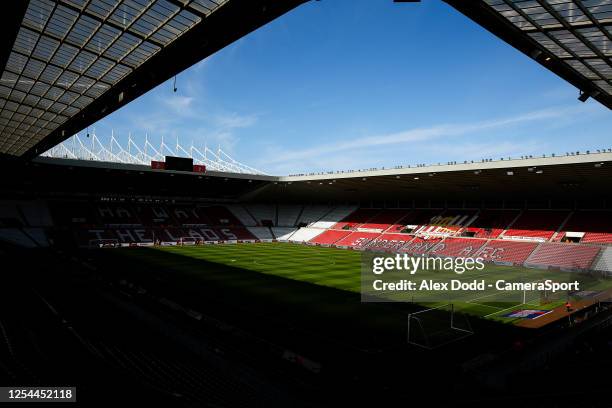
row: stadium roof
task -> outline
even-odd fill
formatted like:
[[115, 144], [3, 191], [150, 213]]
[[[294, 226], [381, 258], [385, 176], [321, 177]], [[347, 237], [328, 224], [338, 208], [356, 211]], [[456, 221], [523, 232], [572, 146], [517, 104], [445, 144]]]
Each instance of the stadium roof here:
[[[535, 199], [540, 204], [548, 199], [564, 202], [583, 199], [594, 201], [585, 205], [597, 206], [596, 199], [606, 200], [609, 207], [612, 203], [612, 153], [602, 152], [508, 160], [504, 160], [370, 170], [283, 177], [212, 172], [207, 172], [205, 178], [210, 180], [257, 182], [242, 199], [269, 202], [363, 202], [382, 201], [393, 202], [411, 200], [439, 200], [446, 201], [490, 199], [495, 200], [512, 200]], [[62, 188], [66, 188], [65, 176], [60, 177], [50, 176], [64, 168], [79, 168], [78, 175], [87, 170], [86, 182], [72, 183], [74, 189], [93, 187], [97, 192], [101, 183], [113, 184], [118, 188], [123, 187], [123, 178], [109, 177], [109, 171], [124, 175], [129, 174], [144, 176], [134, 184], [144, 188], [144, 179], [153, 191], [173, 185], [176, 179], [167, 177], [173, 175], [179, 176], [183, 179], [201, 179], [204, 175], [196, 173], [155, 170], [143, 165], [108, 163], [92, 161], [39, 157], [33, 162], [48, 169], [43, 172], [49, 177], [43, 184], [48, 188], [53, 188], [54, 178]], [[194, 184], [185, 190], [195, 194], [201, 184]], [[182, 188], [190, 185], [186, 180]]]
[[2, 35], [0, 39], [0, 65], [3, 69], [0, 85], [0, 154], [33, 157], [88, 126], [183, 70], [307, 0], [12, 0], [2, 4]]
[[489, 0], [480, 1], [445, 0], [449, 4], [479, 24], [575, 86], [584, 94], [581, 100], [592, 97], [612, 110], [612, 2], [605, 0]]

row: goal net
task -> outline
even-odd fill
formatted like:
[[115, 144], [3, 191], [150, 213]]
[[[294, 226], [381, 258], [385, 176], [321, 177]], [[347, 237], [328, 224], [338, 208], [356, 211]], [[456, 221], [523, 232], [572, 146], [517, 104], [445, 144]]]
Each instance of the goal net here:
[[195, 238], [190, 236], [186, 237], [183, 237], [179, 238], [178, 244], [188, 246], [195, 245], [199, 244], [201, 240], [199, 238]]
[[120, 245], [119, 240], [117, 239], [92, 239], [94, 240], [89, 240], [89, 248], [112, 248], [119, 247]]
[[408, 314], [407, 343], [428, 349], [434, 349], [450, 343], [457, 341], [473, 334], [472, 328], [467, 315], [455, 312], [454, 304], [451, 303]]

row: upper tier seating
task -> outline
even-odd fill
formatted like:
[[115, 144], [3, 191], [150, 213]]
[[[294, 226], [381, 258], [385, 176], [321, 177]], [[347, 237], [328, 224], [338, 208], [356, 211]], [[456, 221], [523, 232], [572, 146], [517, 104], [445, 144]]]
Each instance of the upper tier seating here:
[[612, 247], [603, 247], [600, 256], [593, 268], [594, 270], [601, 271], [606, 271], [612, 274]]
[[342, 219], [342, 220], [331, 227], [334, 229], [355, 229], [361, 225], [361, 224], [365, 223], [381, 212], [381, 209], [366, 209], [360, 208], [355, 211]]
[[231, 204], [226, 206], [231, 212], [240, 222], [243, 226], [256, 226], [257, 222], [246, 209], [242, 205], [238, 204]]
[[504, 210], [486, 209], [480, 211], [475, 220], [463, 231], [468, 235], [479, 238], [497, 238], [519, 214], [520, 210]]
[[307, 205], [303, 207], [302, 213], [299, 216], [296, 221], [296, 225], [309, 225], [317, 221], [318, 221], [332, 210], [332, 206], [322, 205]]
[[486, 240], [463, 238], [446, 238], [445, 240], [437, 244], [430, 252], [430, 254], [434, 254], [439, 256], [458, 257], [472, 257], [486, 242]]
[[490, 240], [479, 249], [473, 256], [482, 258], [486, 261], [522, 264], [539, 244], [535, 242], [525, 242], [506, 240]]
[[612, 211], [607, 210], [603, 211], [595, 211], [582, 210], [573, 212], [569, 219], [563, 227], [564, 232], [558, 234], [559, 241], [566, 232], [584, 232], [585, 234], [580, 241], [582, 243], [612, 243]]
[[508, 230], [504, 234], [505, 237], [515, 236], [537, 238], [541, 240], [549, 240], [567, 217], [569, 213], [566, 211], [542, 210], [525, 210]]
[[389, 228], [408, 214], [410, 210], [400, 209], [386, 209], [381, 211], [366, 222], [359, 226], [359, 228], [364, 228], [383, 231]]
[[289, 237], [289, 241], [294, 242], [306, 242], [311, 240], [325, 231], [321, 229], [315, 228], [303, 227], [298, 230]]
[[333, 244], [351, 234], [351, 231], [341, 230], [327, 230], [308, 241], [314, 243], [327, 245], [328, 244]]
[[388, 233], [384, 233], [370, 242], [366, 248], [376, 251], [380, 250], [383, 251], [397, 251], [409, 242], [414, 239], [414, 236], [406, 234]]
[[335, 243], [338, 246], [347, 246], [351, 247], [360, 248], [365, 246], [380, 235], [380, 233], [374, 232], [352, 232], [351, 234]]
[[526, 265], [541, 265], [563, 268], [588, 269], [601, 249], [597, 246], [592, 246], [561, 243], [543, 243], [537, 248], [525, 262]]
[[297, 228], [287, 227], [271, 227], [272, 231], [274, 235], [277, 240], [288, 240], [291, 236], [293, 233], [297, 231]]
[[344, 218], [354, 211], [355, 211], [356, 207], [354, 206], [337, 206], [317, 221], [310, 225], [310, 227], [326, 229], [330, 228]]
[[443, 238], [432, 238], [416, 237], [399, 250], [399, 252], [413, 254], [422, 254], [427, 253], [440, 242]]
[[278, 205], [278, 219], [276, 225], [279, 227], [292, 227], [297, 225], [297, 218], [300, 214], [302, 210], [302, 205]]

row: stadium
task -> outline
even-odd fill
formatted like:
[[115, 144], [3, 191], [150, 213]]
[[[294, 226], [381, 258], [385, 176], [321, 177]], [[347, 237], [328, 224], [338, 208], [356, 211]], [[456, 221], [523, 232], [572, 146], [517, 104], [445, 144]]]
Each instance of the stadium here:
[[[47, 399], [93, 407], [119, 403], [217, 407], [377, 405], [591, 407], [610, 406], [609, 366], [612, 361], [612, 144], [584, 150], [435, 162], [353, 170], [316, 171], [274, 176], [238, 161], [223, 149], [182, 145], [177, 140], [101, 138], [90, 127], [174, 77], [185, 70], [276, 20], [319, 2], [252, 0], [15, 0], [3, 5], [0, 100], [0, 252], [2, 262], [0, 324], [0, 403]], [[606, 0], [466, 1], [445, 0], [444, 6], [473, 26], [481, 28], [577, 92], [576, 105], [585, 102], [612, 110], [612, 3]], [[420, 2], [388, 1], [395, 7], [421, 7]], [[397, 260], [393, 267], [376, 271], [387, 260]]]

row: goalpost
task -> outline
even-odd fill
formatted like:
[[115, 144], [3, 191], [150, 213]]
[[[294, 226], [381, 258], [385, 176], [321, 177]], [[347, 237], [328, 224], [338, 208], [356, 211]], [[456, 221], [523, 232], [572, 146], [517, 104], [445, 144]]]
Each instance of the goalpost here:
[[456, 313], [454, 304], [450, 303], [408, 314], [407, 322], [407, 343], [428, 349], [434, 349], [469, 336], [474, 333], [466, 314]]
[[202, 241], [200, 240], [202, 239], [189, 236], [184, 236], [186, 237], [180, 237], [178, 241], [178, 245], [190, 246], [197, 245]]
[[88, 245], [89, 248], [113, 248], [121, 246], [118, 239], [113, 238], [111, 239], [95, 239], [89, 240]]

